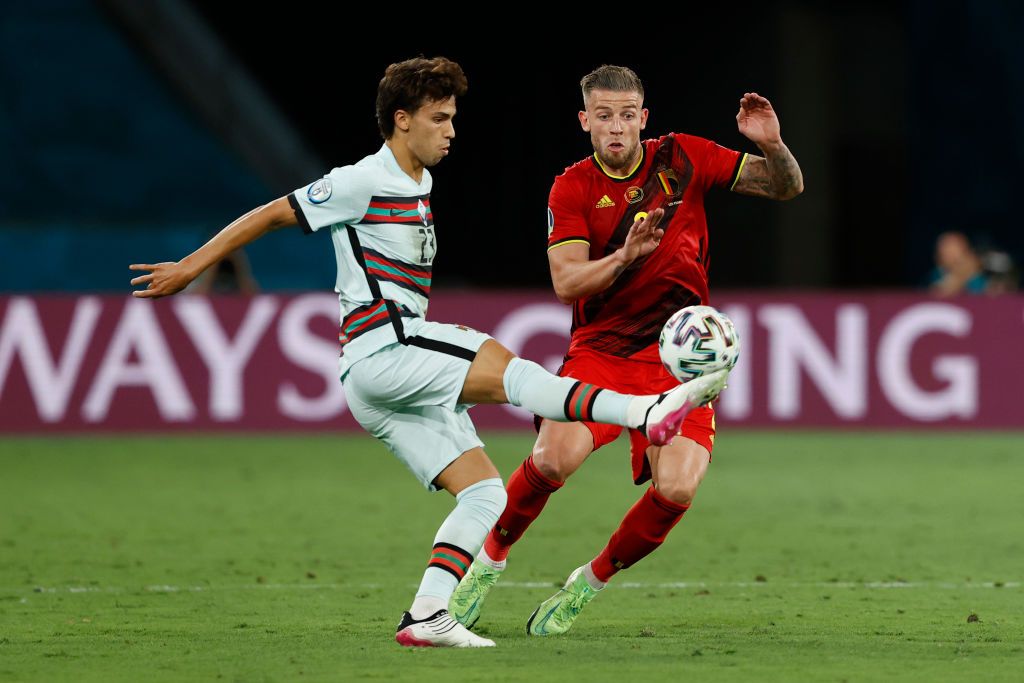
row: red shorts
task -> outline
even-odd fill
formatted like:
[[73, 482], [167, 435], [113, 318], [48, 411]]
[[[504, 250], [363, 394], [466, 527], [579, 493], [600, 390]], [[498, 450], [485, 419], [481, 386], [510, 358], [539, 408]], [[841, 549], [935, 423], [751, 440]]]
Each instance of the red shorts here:
[[[577, 353], [565, 362], [558, 372], [558, 376], [569, 377], [619, 392], [638, 395], [662, 393], [678, 385], [678, 380], [672, 377], [662, 365], [635, 361], [596, 353]], [[710, 405], [695, 409], [689, 413], [680, 428], [679, 434], [694, 441], [712, 453], [716, 429], [714, 409]], [[629, 429], [633, 478], [636, 484], [642, 484], [651, 478], [651, 471], [646, 452], [651, 443], [641, 432], [635, 429]], [[582, 422], [593, 433], [594, 451], [617, 439], [624, 427], [592, 422]], [[536, 422], [539, 429], [540, 418]]]

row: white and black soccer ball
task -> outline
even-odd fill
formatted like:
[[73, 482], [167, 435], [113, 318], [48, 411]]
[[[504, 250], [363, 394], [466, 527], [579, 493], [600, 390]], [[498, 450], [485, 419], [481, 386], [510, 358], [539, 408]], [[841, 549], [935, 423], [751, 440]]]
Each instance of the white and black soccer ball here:
[[663, 326], [659, 340], [659, 351], [661, 360], [668, 371], [681, 383], [721, 369], [731, 369], [737, 362], [740, 350], [740, 341], [732, 321], [724, 314], [710, 306], [697, 305], [683, 308], [673, 314]]

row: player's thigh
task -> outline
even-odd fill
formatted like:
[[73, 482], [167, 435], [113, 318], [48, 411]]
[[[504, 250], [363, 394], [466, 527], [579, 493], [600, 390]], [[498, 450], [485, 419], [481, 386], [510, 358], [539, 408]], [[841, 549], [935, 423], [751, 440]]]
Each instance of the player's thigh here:
[[467, 373], [459, 400], [464, 403], [474, 404], [507, 403], [508, 399], [504, 389], [504, 375], [509, 362], [516, 356], [495, 340], [490, 339], [482, 344]]
[[[711, 406], [705, 406], [693, 410], [687, 416], [680, 428], [679, 435], [697, 443], [705, 448], [710, 454], [713, 450], [716, 431], [715, 413]], [[630, 430], [631, 456], [634, 483], [640, 484], [652, 478], [652, 471], [651, 462], [648, 455], [654, 447], [646, 436], [637, 430]]]
[[464, 327], [427, 322], [418, 319], [407, 324], [406, 344], [394, 344], [354, 363], [344, 379], [346, 392], [355, 392], [367, 404], [396, 410], [409, 407], [442, 406], [455, 410], [461, 402], [460, 397], [468, 373], [480, 348], [491, 338], [487, 335]]
[[589, 427], [589, 423], [575, 422], [560, 422], [549, 420], [542, 420], [532, 453], [533, 462], [543, 476], [555, 481], [563, 482], [577, 470], [595, 449], [595, 436]]
[[689, 438], [678, 436], [669, 444], [659, 447], [651, 446], [648, 451], [654, 485], [660, 494], [671, 501], [681, 504], [687, 504], [691, 502], [707, 471], [711, 456], [706, 447]]
[[[461, 408], [455, 410], [442, 406], [403, 407], [394, 410], [368, 404], [358, 394], [350, 392], [347, 396], [350, 409], [354, 417], [367, 431], [385, 444], [388, 448], [412, 473], [427, 490], [438, 490], [435, 480], [462, 455], [483, 446], [465, 409]], [[483, 474], [498, 476], [492, 465], [492, 470], [481, 467], [477, 470]]]

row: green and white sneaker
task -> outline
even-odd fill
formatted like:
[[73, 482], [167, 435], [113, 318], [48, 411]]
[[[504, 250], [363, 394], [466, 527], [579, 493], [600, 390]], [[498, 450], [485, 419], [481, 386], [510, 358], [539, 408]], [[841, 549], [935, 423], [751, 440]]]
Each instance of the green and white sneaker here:
[[469, 569], [453, 593], [449, 601], [449, 612], [456, 620], [467, 628], [471, 628], [478, 620], [480, 616], [483, 602], [489, 591], [497, 581], [502, 572], [478, 560], [474, 559]]
[[562, 634], [568, 631], [585, 605], [595, 597], [599, 591], [591, 586], [583, 574], [584, 566], [581, 566], [571, 573], [562, 589], [542, 603], [531, 616], [526, 626], [528, 635], [542, 636]]

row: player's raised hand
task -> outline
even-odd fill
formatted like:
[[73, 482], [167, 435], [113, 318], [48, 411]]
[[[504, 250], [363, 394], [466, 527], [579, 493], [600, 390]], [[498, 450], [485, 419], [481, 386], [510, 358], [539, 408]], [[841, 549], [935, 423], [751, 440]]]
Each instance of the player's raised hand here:
[[736, 117], [739, 132], [759, 146], [776, 144], [781, 142], [780, 124], [777, 116], [770, 102], [765, 98], [755, 93], [745, 93], [740, 99], [740, 107]]
[[650, 212], [638, 216], [629, 230], [622, 248], [625, 259], [629, 262], [647, 255], [656, 249], [664, 235], [664, 230], [658, 227], [660, 222], [664, 215], [664, 208], [657, 208]]
[[131, 264], [128, 269], [135, 271], [150, 271], [146, 274], [135, 277], [130, 281], [133, 286], [145, 285], [145, 289], [132, 291], [132, 296], [140, 298], [156, 298], [175, 294], [185, 288], [194, 278], [180, 262], [166, 262], [157, 264]]

